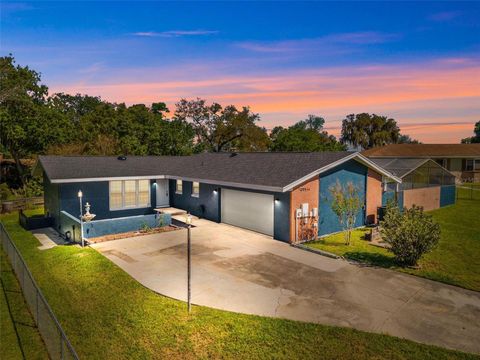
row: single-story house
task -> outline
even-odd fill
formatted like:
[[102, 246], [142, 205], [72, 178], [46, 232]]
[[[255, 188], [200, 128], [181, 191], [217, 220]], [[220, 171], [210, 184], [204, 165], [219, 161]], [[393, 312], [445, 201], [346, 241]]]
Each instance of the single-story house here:
[[413, 205], [422, 206], [426, 211], [453, 204], [456, 202], [456, 194], [455, 175], [450, 172], [431, 159], [415, 158], [370, 158], [378, 165], [387, 170], [402, 180], [400, 184], [390, 181], [384, 182], [384, 189], [382, 197], [382, 204], [385, 206], [389, 200], [395, 200], [399, 206], [409, 208]]
[[359, 190], [364, 205], [357, 217], [356, 226], [376, 222], [378, 208], [382, 206], [383, 182], [401, 183], [400, 179], [371, 160], [357, 152], [278, 153], [205, 153], [189, 156], [40, 156], [35, 171], [44, 175], [45, 210], [53, 219], [53, 225], [62, 235], [69, 231], [78, 235], [78, 222], [80, 211], [78, 192], [82, 191], [84, 204], [88, 202], [96, 217], [90, 224], [84, 237], [94, 236], [101, 225], [104, 231], [106, 221], [111, 221], [110, 231], [117, 231], [138, 225], [140, 221], [154, 222], [155, 208], [170, 207], [186, 210], [192, 214], [212, 221], [230, 224], [269, 235], [278, 240], [293, 243], [340, 231], [341, 227], [331, 207], [330, 187], [338, 181], [342, 184], [353, 183]]
[[362, 155], [370, 158], [397, 159], [408, 159], [412, 158], [423, 159], [432, 159], [456, 176], [458, 181], [475, 182], [480, 182], [480, 144], [391, 144], [381, 147], [377, 147], [363, 151]]

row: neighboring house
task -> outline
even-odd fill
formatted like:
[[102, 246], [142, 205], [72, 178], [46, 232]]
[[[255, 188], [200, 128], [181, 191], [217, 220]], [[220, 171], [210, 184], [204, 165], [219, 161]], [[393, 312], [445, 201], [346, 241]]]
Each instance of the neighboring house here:
[[459, 181], [474, 182], [480, 182], [480, 144], [393, 144], [370, 149], [362, 152], [362, 155], [372, 158], [395, 158], [400, 159], [413, 158], [432, 159], [456, 176]]
[[431, 159], [416, 159], [370, 158], [377, 164], [402, 180], [401, 184], [390, 182], [385, 182], [382, 202], [385, 206], [389, 200], [395, 200], [400, 207], [405, 207], [409, 208], [413, 205], [421, 206], [427, 211], [455, 203], [456, 197], [455, 175], [450, 172]]
[[342, 230], [331, 208], [331, 195], [329, 189], [337, 180], [344, 184], [352, 181], [360, 190], [364, 205], [357, 218], [357, 226], [376, 221], [377, 211], [382, 204], [382, 180], [401, 182], [398, 178], [359, 153], [343, 152], [320, 152], [315, 153], [205, 153], [191, 156], [101, 157], [75, 156], [40, 156], [36, 172], [44, 172], [45, 210], [54, 220], [54, 226], [61, 233], [78, 231], [78, 220], [80, 213], [78, 191], [82, 190], [84, 203], [89, 202], [96, 217], [88, 226], [93, 232], [104, 219], [117, 219], [116, 223], [138, 225], [138, 219], [147, 218], [150, 222], [157, 207], [175, 207], [212, 221], [230, 224], [269, 235], [278, 240], [292, 243]]

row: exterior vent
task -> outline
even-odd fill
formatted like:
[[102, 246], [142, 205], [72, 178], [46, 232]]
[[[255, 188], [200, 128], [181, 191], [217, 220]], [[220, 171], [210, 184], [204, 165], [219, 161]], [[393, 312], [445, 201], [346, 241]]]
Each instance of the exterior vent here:
[[118, 156], [117, 159], [123, 161], [127, 160], [127, 157], [125, 156]]

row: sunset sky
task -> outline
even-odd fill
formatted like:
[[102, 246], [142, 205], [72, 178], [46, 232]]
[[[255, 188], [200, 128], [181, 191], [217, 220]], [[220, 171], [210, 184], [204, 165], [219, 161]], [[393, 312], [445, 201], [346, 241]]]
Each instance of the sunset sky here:
[[313, 113], [325, 117], [328, 132], [338, 135], [342, 119], [349, 113], [370, 112], [396, 118], [403, 132], [426, 143], [456, 143], [473, 132], [473, 124], [480, 119], [480, 2], [370, 2], [294, 2], [125, 2], [3, 2], [1, 6], [1, 55], [12, 53], [19, 64], [29, 66], [42, 73], [42, 80], [50, 87], [50, 92], [83, 93], [100, 96], [106, 100], [131, 104], [165, 101], [172, 110], [179, 99], [200, 97], [223, 104], [247, 105], [262, 116], [259, 124], [269, 129], [277, 125], [289, 125]]

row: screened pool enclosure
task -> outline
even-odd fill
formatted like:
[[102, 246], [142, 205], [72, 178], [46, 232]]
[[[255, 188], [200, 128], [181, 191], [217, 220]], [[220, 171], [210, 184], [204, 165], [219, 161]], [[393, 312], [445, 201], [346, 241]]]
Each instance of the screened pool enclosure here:
[[402, 183], [398, 184], [391, 182], [384, 182], [384, 191], [382, 197], [382, 204], [385, 205], [390, 200], [394, 200], [402, 207], [410, 207], [413, 205], [423, 206], [426, 210], [430, 210], [455, 203], [455, 176], [432, 159], [398, 158], [386, 158], [376, 159], [372, 158], [373, 161], [393, 174], [402, 179]]

